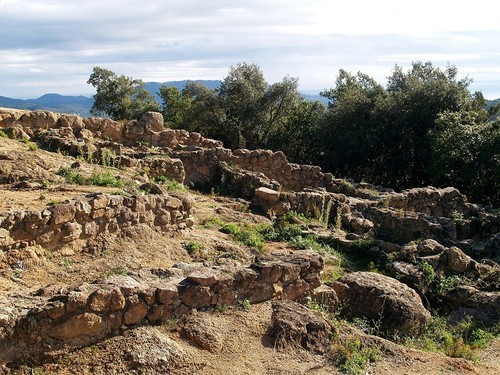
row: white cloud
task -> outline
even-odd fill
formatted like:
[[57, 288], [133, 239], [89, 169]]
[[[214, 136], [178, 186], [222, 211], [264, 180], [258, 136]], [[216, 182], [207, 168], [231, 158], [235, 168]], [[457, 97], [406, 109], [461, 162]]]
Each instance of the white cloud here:
[[0, 95], [23, 97], [40, 95], [50, 90], [66, 94], [90, 94], [93, 90], [86, 82], [93, 66], [97, 65], [148, 81], [161, 81], [181, 79], [221, 79], [231, 65], [244, 61], [260, 64], [269, 82], [277, 81], [287, 74], [299, 77], [302, 88], [319, 90], [333, 85], [338, 69], [362, 71], [383, 82], [396, 62], [403, 66], [414, 60], [432, 61], [437, 65], [453, 64], [464, 74], [480, 73], [475, 79], [475, 86], [484, 84], [486, 97], [500, 97], [500, 79], [494, 67], [499, 65], [499, 56], [493, 52], [500, 41], [499, 25], [493, 1], [477, 1], [466, 6], [449, 0], [411, 2], [391, 0], [368, 1], [296, 0], [211, 1], [191, 0], [164, 1], [116, 0], [77, 0], [73, 1], [51, 0], [1, 0], [0, 5]]

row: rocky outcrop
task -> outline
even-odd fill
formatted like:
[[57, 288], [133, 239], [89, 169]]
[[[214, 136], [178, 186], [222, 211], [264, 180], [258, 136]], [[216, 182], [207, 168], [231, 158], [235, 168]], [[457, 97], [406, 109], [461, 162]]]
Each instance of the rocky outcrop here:
[[269, 257], [259, 258], [249, 267], [228, 267], [222, 268], [183, 264], [166, 270], [144, 270], [137, 274], [111, 276], [94, 284], [85, 284], [64, 294], [56, 295], [47, 301], [42, 301], [25, 315], [17, 316], [15, 311], [0, 312], [0, 316], [8, 316], [3, 321], [3, 325], [12, 326], [12, 334], [16, 338], [15, 342], [25, 354], [32, 355], [48, 350], [87, 345], [119, 333], [125, 329], [145, 324], [152, 324], [180, 317], [192, 311], [220, 306], [238, 305], [243, 300], [253, 303], [262, 302], [274, 298], [289, 300], [300, 298], [306, 293], [319, 285], [319, 275], [323, 267], [323, 260], [317, 253], [306, 251], [299, 251], [276, 258]]
[[383, 332], [400, 332], [406, 334], [416, 334], [420, 332], [431, 318], [430, 313], [425, 309], [419, 296], [415, 291], [404, 284], [392, 278], [380, 274], [369, 272], [355, 272], [344, 276], [333, 283], [332, 287], [336, 292], [342, 307], [341, 314], [346, 317], [367, 319], [378, 325]]

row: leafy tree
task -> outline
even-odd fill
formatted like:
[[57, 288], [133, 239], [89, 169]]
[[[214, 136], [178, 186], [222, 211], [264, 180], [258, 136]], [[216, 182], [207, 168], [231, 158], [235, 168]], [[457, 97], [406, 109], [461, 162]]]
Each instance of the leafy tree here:
[[299, 98], [297, 78], [284, 77], [281, 82], [270, 85], [266, 83], [262, 72], [256, 64], [249, 64], [243, 63], [230, 68], [229, 74], [224, 78], [219, 89], [215, 90], [202, 89], [199, 85], [193, 84], [183, 90], [191, 98], [192, 106], [189, 110], [185, 122], [190, 130], [197, 130], [208, 136], [220, 138], [231, 148], [255, 148], [266, 147], [273, 132], [285, 123], [292, 111], [298, 103]]
[[159, 111], [160, 107], [154, 98], [144, 87], [143, 81], [122, 75], [118, 76], [113, 71], [96, 66], [93, 70], [87, 83], [93, 85], [96, 89], [96, 93], [94, 96], [94, 103], [91, 112], [94, 115], [106, 115], [116, 120], [129, 119], [134, 119], [138, 118], [148, 111]]
[[184, 127], [184, 119], [186, 114], [190, 108], [192, 100], [187, 93], [189, 91], [179, 91], [179, 89], [175, 87], [169, 87], [165, 84], [160, 87], [159, 96], [163, 99], [162, 112], [166, 123], [175, 128]]
[[319, 149], [322, 142], [321, 126], [326, 110], [325, 105], [319, 101], [310, 101], [302, 100], [292, 112], [285, 123], [274, 131], [270, 138], [268, 145], [271, 149], [283, 151], [287, 155], [288, 159], [294, 162], [304, 164], [319, 165], [323, 163], [324, 153]]
[[463, 110], [456, 112], [446, 111], [439, 115], [436, 121], [436, 127], [430, 132], [431, 146], [431, 155], [430, 172], [431, 182], [439, 186], [451, 185], [456, 187], [473, 199], [500, 207], [500, 121], [492, 122], [484, 120], [484, 113]]
[[338, 174], [383, 184], [396, 188], [406, 188], [417, 185], [421, 186], [437, 180], [430, 176], [429, 167], [432, 155], [431, 137], [435, 137], [436, 121], [443, 112], [473, 111], [484, 120], [489, 115], [481, 109], [485, 102], [480, 94], [471, 95], [468, 89], [470, 79], [457, 79], [457, 68], [447, 67], [444, 71], [427, 63], [416, 62], [408, 72], [403, 72], [402, 68], [396, 66], [385, 89], [369, 77], [359, 72], [355, 77], [341, 69], [334, 88], [321, 94], [331, 100], [324, 128], [324, 140], [325, 164], [327, 168]]

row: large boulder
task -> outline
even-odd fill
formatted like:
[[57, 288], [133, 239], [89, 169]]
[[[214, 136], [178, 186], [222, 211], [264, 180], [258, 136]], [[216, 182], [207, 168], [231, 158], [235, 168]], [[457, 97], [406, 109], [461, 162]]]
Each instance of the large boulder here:
[[379, 324], [380, 329], [388, 333], [397, 332], [408, 334], [418, 334], [431, 318], [431, 314], [425, 309], [419, 296], [415, 291], [397, 280], [377, 273], [369, 272], [355, 272], [342, 277], [332, 285], [339, 298], [341, 306], [345, 306], [340, 313], [347, 318], [364, 318]]

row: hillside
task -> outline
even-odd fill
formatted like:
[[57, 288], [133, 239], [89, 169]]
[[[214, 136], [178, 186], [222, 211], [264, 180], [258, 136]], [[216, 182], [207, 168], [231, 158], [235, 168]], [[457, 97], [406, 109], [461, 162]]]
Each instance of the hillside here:
[[318, 167], [289, 163], [284, 153], [265, 150], [228, 150], [220, 142], [181, 130], [165, 129], [161, 114], [148, 112], [140, 121], [121, 122], [39, 111], [35, 112], [0, 108], [0, 346], [0, 372], [10, 374], [52, 373], [59, 374], [162, 373], [185, 374], [326, 374], [351, 373], [404, 374], [490, 374], [500, 372], [498, 326], [500, 315], [499, 212], [470, 202], [457, 189], [428, 187], [398, 192], [378, 186], [338, 179]]

